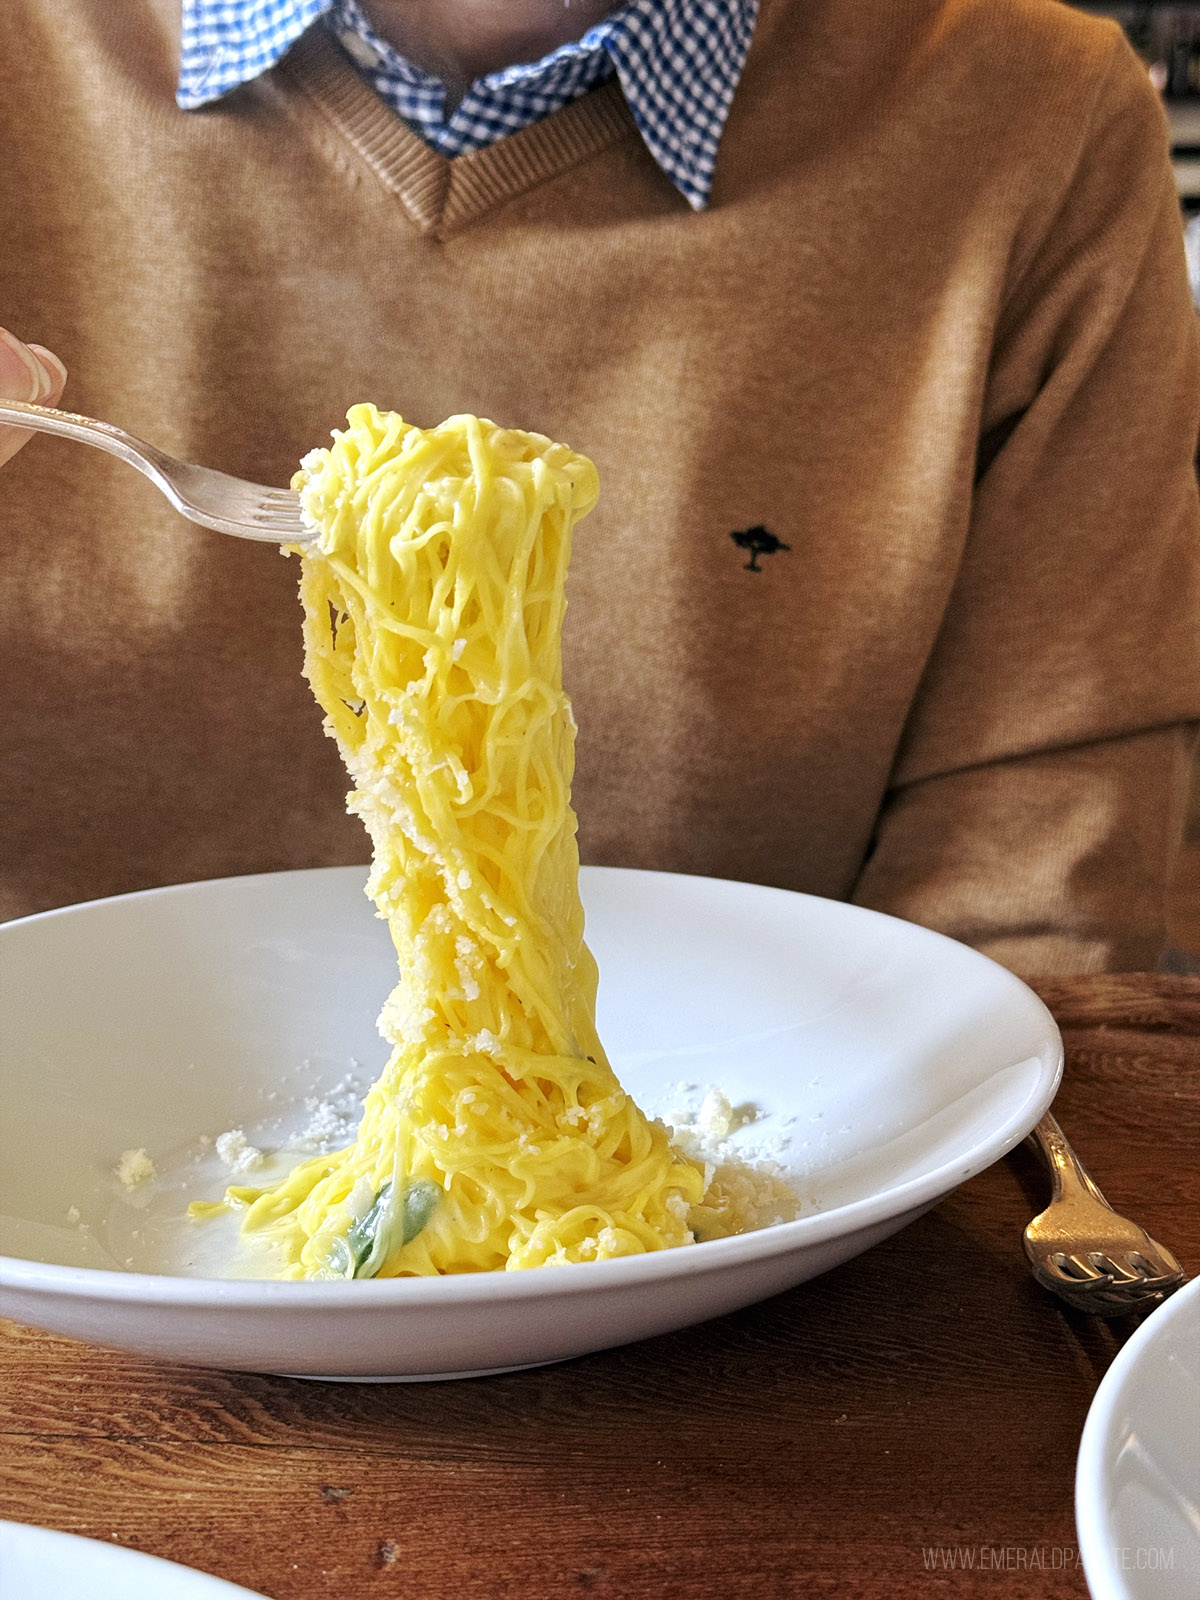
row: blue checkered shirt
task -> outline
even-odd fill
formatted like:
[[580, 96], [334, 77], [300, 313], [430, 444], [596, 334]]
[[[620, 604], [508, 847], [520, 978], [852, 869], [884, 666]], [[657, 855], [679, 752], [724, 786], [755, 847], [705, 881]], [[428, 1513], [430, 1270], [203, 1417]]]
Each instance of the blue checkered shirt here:
[[447, 118], [443, 83], [411, 63], [372, 29], [357, 0], [183, 0], [182, 51], [177, 100], [186, 111], [207, 105], [271, 68], [306, 29], [317, 22], [329, 29], [366, 80], [393, 110], [436, 151], [451, 157], [479, 149], [548, 115], [616, 74], [633, 117], [653, 158], [695, 209], [705, 208], [710, 196], [719, 142], [752, 36], [759, 0], [629, 0], [575, 42], [564, 44], [535, 63], [515, 65], [477, 79]]

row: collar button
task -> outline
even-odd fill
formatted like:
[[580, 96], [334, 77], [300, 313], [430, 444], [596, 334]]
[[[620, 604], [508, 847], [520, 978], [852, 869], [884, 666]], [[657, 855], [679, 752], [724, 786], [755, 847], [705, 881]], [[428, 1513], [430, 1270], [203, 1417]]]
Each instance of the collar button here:
[[362, 67], [369, 69], [379, 68], [382, 60], [377, 50], [353, 29], [348, 28], [340, 32], [338, 36], [343, 47], [352, 58]]

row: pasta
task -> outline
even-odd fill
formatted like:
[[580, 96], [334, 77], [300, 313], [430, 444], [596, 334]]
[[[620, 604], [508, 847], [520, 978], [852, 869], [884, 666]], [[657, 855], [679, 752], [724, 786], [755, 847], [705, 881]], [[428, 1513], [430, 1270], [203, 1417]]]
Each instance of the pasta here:
[[365, 822], [374, 846], [368, 890], [395, 943], [401, 976], [379, 1019], [392, 1056], [366, 1099], [357, 1138], [348, 1148], [303, 1162], [273, 1188], [231, 1187], [227, 1200], [244, 1208], [243, 1231], [273, 1245], [282, 1277], [360, 1277], [472, 1272], [599, 1259], [689, 1244], [705, 1187], [704, 1169], [671, 1146], [666, 1128], [646, 1118], [618, 1083], [595, 1031], [596, 966], [583, 940], [574, 816], [569, 803], [575, 728], [561, 680], [561, 632], [572, 525], [594, 505], [599, 487], [592, 462], [543, 437], [459, 415], [428, 431], [361, 404], [329, 448], [311, 452], [294, 482], [320, 542], [301, 553], [306, 673], [354, 782], [347, 806]]

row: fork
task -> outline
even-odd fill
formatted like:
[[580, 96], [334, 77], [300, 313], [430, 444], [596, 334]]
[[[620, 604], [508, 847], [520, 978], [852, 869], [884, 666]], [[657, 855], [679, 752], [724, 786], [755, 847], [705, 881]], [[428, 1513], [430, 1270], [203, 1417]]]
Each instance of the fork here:
[[1186, 1277], [1177, 1259], [1140, 1227], [1111, 1208], [1079, 1160], [1054, 1117], [1047, 1112], [1028, 1137], [1049, 1165], [1053, 1182], [1051, 1205], [1031, 1220], [1024, 1233], [1024, 1247], [1036, 1279], [1077, 1310], [1108, 1318], [1150, 1309], [1183, 1284]]
[[308, 544], [317, 534], [301, 521], [299, 498], [295, 491], [258, 485], [213, 469], [180, 461], [109, 423], [29, 403], [0, 399], [0, 422], [54, 435], [97, 447], [128, 463], [149, 478], [179, 512], [193, 523], [235, 536], [279, 544]]

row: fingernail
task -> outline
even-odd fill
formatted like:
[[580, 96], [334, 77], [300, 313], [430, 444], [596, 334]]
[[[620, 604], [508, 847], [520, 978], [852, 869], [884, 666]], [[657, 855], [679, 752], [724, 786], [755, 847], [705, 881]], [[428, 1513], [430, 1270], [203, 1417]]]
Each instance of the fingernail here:
[[56, 391], [61, 391], [67, 380], [68, 374], [65, 365], [55, 354], [42, 345], [30, 343], [27, 348], [33, 352], [44, 371], [47, 381], [43, 392], [44, 396]]
[[0, 328], [0, 393], [10, 399], [32, 402], [42, 393], [43, 371], [36, 357], [6, 330]]

